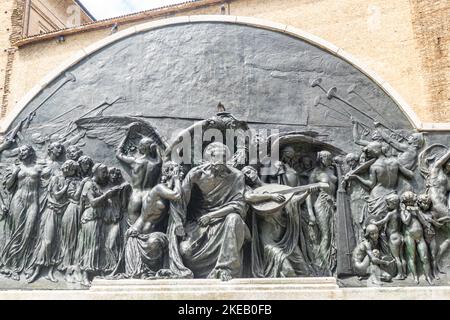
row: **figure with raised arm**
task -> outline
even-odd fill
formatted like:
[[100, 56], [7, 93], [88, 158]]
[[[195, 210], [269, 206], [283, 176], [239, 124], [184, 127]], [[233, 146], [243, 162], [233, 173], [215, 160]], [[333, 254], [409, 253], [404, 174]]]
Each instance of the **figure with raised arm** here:
[[126, 239], [124, 260], [125, 264], [125, 276], [129, 278], [140, 278], [155, 277], [158, 271], [164, 267], [163, 263], [166, 257], [168, 249], [168, 238], [163, 231], [162, 226], [167, 217], [170, 202], [180, 200], [181, 177], [179, 165], [172, 161], [168, 161], [163, 164], [162, 171], [162, 179], [164, 182], [158, 184], [144, 195], [143, 201], [142, 214], [128, 230], [126, 234]]
[[130, 226], [138, 219], [141, 214], [143, 196], [147, 190], [153, 187], [158, 183], [161, 171], [162, 161], [158, 151], [158, 145], [150, 138], [145, 137], [141, 139], [137, 147], [138, 151], [137, 155], [130, 155], [125, 152], [124, 147], [130, 133], [132, 129], [139, 125], [138, 123], [132, 123], [129, 127], [126, 135], [120, 144], [117, 149], [116, 155], [119, 160], [127, 165], [131, 168], [131, 179], [132, 193], [129, 200], [128, 209], [128, 222]]
[[427, 185], [428, 193], [430, 197], [433, 204], [433, 210], [441, 217], [450, 216], [448, 205], [448, 193], [450, 189], [448, 185], [448, 177], [450, 173], [450, 149], [444, 154], [440, 158], [436, 159], [429, 169], [429, 172], [427, 178]]
[[374, 141], [370, 143], [363, 149], [368, 159], [375, 159], [374, 163], [370, 165], [368, 179], [364, 178], [359, 175], [351, 174], [346, 176], [345, 179], [349, 180], [353, 179], [361, 184], [370, 191], [368, 199], [368, 213], [366, 219], [370, 220], [374, 219], [378, 220], [387, 211], [386, 197], [396, 193], [400, 173], [409, 180], [415, 175], [412, 171], [402, 166], [395, 157], [386, 157], [382, 151], [382, 143]]
[[[354, 120], [352, 120], [353, 128], [353, 139], [354, 143], [358, 145], [363, 147], [367, 147], [370, 143], [375, 141], [380, 143], [382, 148], [382, 153], [387, 157], [391, 156], [392, 150], [391, 151], [391, 146], [384, 140], [382, 135], [381, 134], [381, 130], [375, 129], [372, 133], [371, 137], [371, 141], [366, 140], [362, 138], [359, 134], [358, 129], [358, 122]], [[368, 159], [366, 159], [366, 154], [362, 152], [361, 157], [362, 162], [363, 162]]]
[[[379, 130], [379, 133], [383, 139], [385, 141], [392, 147], [399, 152], [398, 158], [399, 164], [410, 170], [415, 170], [417, 164], [418, 156], [420, 150], [423, 146], [425, 142], [424, 137], [422, 133], [412, 133], [405, 142], [400, 142], [387, 134], [381, 130]], [[375, 127], [378, 128], [381, 126], [379, 123], [375, 123]]]

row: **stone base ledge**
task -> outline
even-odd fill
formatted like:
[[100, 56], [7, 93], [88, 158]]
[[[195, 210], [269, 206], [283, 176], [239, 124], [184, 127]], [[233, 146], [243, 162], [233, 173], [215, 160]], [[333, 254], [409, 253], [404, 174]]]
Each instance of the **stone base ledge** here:
[[38, 299], [51, 300], [302, 300], [306, 299], [315, 300], [341, 300], [348, 299], [357, 300], [376, 299], [383, 300], [388, 299], [411, 300], [421, 299], [444, 300], [450, 299], [450, 286], [422, 287], [395, 287], [363, 288], [339, 288], [335, 278], [285, 278], [283, 279], [237, 279], [227, 282], [206, 279], [182, 280], [95, 280], [89, 290], [14, 290], [0, 291], [0, 299], [9, 299], [32, 300]]

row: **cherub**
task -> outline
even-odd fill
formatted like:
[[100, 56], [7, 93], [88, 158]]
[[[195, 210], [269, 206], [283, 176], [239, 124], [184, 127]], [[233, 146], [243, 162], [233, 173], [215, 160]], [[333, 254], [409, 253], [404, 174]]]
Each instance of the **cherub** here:
[[423, 267], [425, 277], [428, 283], [432, 285], [433, 281], [431, 277], [430, 263], [428, 255], [428, 247], [423, 235], [423, 228], [419, 219], [420, 211], [417, 205], [417, 195], [410, 191], [405, 191], [401, 197], [401, 219], [405, 227], [404, 238], [406, 246], [406, 253], [408, 266], [415, 282], [418, 284], [419, 280], [416, 267], [416, 252], [417, 252]]
[[444, 224], [444, 223], [449, 221], [450, 217], [444, 217], [438, 218], [438, 213], [433, 210], [431, 198], [428, 194], [421, 194], [418, 198], [417, 203], [420, 209], [418, 217], [424, 229], [424, 237], [429, 247], [431, 260], [432, 273], [435, 279], [439, 279], [439, 266], [438, 264], [440, 256], [440, 249], [436, 241], [436, 233], [435, 228], [441, 228]]
[[376, 221], [373, 220], [370, 222], [379, 227], [385, 226], [385, 233], [388, 238], [388, 242], [389, 248], [393, 257], [394, 257], [397, 268], [397, 273], [394, 279], [401, 280], [406, 279], [406, 263], [403, 257], [403, 237], [401, 234], [400, 215], [398, 211], [399, 198], [396, 194], [392, 194], [387, 196], [385, 200], [387, 207], [388, 212], [383, 219]]

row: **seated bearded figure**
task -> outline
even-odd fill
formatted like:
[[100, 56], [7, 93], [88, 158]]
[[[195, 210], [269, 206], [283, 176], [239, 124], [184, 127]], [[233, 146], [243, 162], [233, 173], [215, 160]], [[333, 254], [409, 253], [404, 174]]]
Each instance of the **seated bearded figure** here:
[[193, 278], [217, 278], [225, 281], [242, 275], [242, 248], [245, 240], [250, 239], [250, 232], [243, 219], [246, 207], [244, 197], [245, 184], [244, 175], [238, 170], [226, 164], [229, 154], [228, 148], [221, 143], [215, 142], [208, 145], [204, 155], [205, 163], [192, 169], [186, 176], [182, 184], [182, 199], [171, 210], [168, 231], [169, 241], [170, 271], [174, 277]]

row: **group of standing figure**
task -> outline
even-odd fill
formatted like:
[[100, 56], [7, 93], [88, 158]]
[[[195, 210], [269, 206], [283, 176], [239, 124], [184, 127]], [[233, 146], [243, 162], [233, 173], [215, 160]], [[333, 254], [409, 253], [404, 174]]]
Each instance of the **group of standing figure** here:
[[35, 150], [29, 145], [20, 146], [17, 151], [19, 161], [5, 178], [5, 187], [10, 195], [8, 204], [3, 207], [3, 240], [1, 258], [1, 273], [15, 280], [20, 280], [20, 274], [24, 274], [28, 282], [33, 282], [45, 272], [47, 280], [57, 282], [53, 271], [58, 270], [65, 273], [66, 281], [89, 284], [89, 274], [102, 272], [107, 273], [115, 269], [119, 259], [125, 227], [123, 218], [126, 211], [126, 195], [128, 188], [122, 176], [121, 170], [117, 168], [108, 168], [102, 164], [96, 164], [76, 146], [69, 146], [66, 151], [63, 143], [53, 142], [48, 147], [48, 158], [37, 160]]

